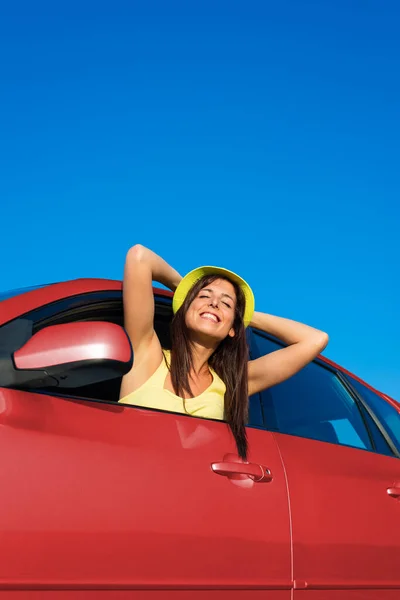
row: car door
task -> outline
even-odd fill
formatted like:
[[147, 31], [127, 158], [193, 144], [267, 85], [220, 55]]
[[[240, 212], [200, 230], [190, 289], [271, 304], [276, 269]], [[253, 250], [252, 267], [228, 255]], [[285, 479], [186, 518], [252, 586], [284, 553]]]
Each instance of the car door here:
[[[142, 598], [182, 598], [247, 598], [252, 597], [281, 600], [290, 598], [292, 584], [289, 512], [285, 477], [279, 452], [272, 433], [250, 426], [248, 432], [250, 449], [248, 465], [240, 465], [233, 439], [225, 423], [216, 421], [117, 404], [113, 401], [90, 399], [48, 391], [37, 392], [0, 388], [0, 476], [2, 484], [0, 522], [2, 541], [0, 548], [0, 590], [37, 590], [38, 594], [51, 593], [52, 598], [76, 597], [78, 590], [93, 598]], [[268, 475], [262, 482], [255, 481], [262, 472], [258, 465], [262, 465]], [[81, 298], [78, 305], [85, 310], [85, 318], [91, 318]], [[243, 469], [258, 476], [239, 475]]]
[[[396, 495], [396, 488], [400, 483], [400, 460], [393, 444], [385, 439], [376, 424], [347, 386], [345, 381], [332, 370], [315, 361], [294, 377], [262, 394], [262, 403], [266, 421], [273, 430], [282, 456], [287, 476], [292, 519], [293, 549], [294, 599], [333, 600], [345, 598], [349, 600], [391, 600], [400, 596], [400, 492]], [[254, 335], [259, 351], [266, 352], [276, 349], [277, 345], [263, 336]]]

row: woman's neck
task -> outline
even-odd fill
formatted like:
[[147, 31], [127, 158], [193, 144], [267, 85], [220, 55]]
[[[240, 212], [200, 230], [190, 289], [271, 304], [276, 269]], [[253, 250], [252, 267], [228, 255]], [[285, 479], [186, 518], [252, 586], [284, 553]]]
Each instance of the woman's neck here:
[[192, 346], [192, 357], [193, 369], [194, 373], [197, 377], [209, 373], [209, 369], [208, 362], [210, 357], [213, 353], [215, 349], [214, 347], [207, 347], [201, 344], [193, 343]]

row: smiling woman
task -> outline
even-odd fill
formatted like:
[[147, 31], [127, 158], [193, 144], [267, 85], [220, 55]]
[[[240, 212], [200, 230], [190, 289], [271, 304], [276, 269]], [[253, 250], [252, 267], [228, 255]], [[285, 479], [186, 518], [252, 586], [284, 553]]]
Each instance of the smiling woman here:
[[[304, 324], [254, 311], [254, 297], [250, 286], [234, 272], [217, 267], [199, 267], [183, 277], [162, 258], [143, 246], [137, 244], [128, 251], [125, 265], [123, 291], [125, 326], [130, 337], [134, 352], [134, 362], [131, 370], [121, 381], [120, 403], [152, 407], [207, 418], [226, 420], [235, 439], [239, 455], [245, 459], [247, 455], [246, 423], [248, 416], [248, 397], [290, 377], [315, 358], [328, 343], [328, 335]], [[175, 314], [171, 331], [171, 351], [162, 348], [154, 329], [154, 302], [152, 284], [154, 280], [174, 290], [173, 309]], [[289, 346], [254, 360], [249, 360], [245, 329], [250, 324], [279, 338]]]

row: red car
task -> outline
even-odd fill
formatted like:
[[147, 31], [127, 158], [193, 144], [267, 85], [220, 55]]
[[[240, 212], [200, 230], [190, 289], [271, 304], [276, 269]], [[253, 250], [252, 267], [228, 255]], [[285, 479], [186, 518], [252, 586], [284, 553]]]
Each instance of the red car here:
[[[118, 404], [120, 377], [130, 368], [133, 353], [123, 326], [121, 282], [87, 279], [50, 285], [0, 298], [0, 532], [0, 588], [3, 598], [56, 598], [176, 599], [357, 600], [396, 600], [400, 597], [400, 405], [325, 358], [318, 358], [290, 380], [250, 398], [249, 463], [239, 460], [228, 426], [224, 422]], [[155, 289], [156, 307], [155, 327], [164, 346], [168, 348], [171, 313], [171, 293]], [[251, 356], [278, 348], [280, 342], [263, 333], [248, 329]]]

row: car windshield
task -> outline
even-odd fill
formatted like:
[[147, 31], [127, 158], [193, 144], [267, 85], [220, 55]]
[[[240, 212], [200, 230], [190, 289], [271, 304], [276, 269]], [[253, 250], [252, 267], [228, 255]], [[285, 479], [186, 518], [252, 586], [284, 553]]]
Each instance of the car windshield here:
[[46, 285], [40, 285], [36, 286], [11, 290], [4, 292], [0, 292], [0, 302], [7, 299], [20, 295], [45, 286]]

